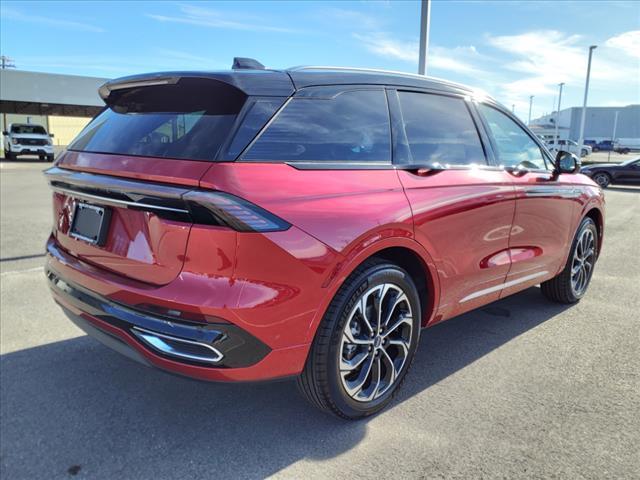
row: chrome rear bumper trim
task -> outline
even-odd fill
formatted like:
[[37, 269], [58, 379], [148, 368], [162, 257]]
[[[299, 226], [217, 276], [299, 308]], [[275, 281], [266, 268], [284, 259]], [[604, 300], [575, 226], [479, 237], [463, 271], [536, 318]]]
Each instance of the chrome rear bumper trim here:
[[[224, 358], [222, 353], [212, 346], [207, 344], [176, 337], [160, 333], [134, 326], [131, 330], [134, 335], [152, 348], [169, 356], [177, 357], [183, 359], [192, 360], [209, 363], [217, 363]], [[195, 347], [203, 350], [203, 355], [192, 352], [181, 351], [179, 347], [168, 342]], [[207, 351], [212, 353], [206, 356]]]

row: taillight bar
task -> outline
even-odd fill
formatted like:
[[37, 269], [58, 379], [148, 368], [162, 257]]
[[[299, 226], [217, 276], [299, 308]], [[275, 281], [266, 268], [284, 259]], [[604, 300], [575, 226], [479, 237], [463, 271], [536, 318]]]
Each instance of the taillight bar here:
[[103, 175], [71, 171], [57, 167], [53, 167], [43, 172], [53, 190], [91, 203], [152, 212], [162, 218], [199, 224], [225, 226], [241, 232], [270, 232], [287, 230], [291, 225], [285, 221], [260, 207], [239, 197], [224, 192], [182, 188], [169, 185], [138, 181]]

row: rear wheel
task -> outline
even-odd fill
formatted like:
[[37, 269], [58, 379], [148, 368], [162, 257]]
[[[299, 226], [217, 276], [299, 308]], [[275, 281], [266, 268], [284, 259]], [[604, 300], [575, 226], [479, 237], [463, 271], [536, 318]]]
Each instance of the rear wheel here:
[[606, 188], [610, 184], [611, 178], [607, 173], [603, 172], [598, 172], [593, 176], [593, 180], [602, 188]]
[[579, 301], [585, 293], [589, 285], [597, 257], [597, 230], [594, 221], [587, 217], [582, 221], [574, 239], [569, 257], [564, 269], [559, 275], [548, 281], [541, 284], [542, 293], [551, 300], [561, 303], [570, 304]]
[[347, 279], [334, 298], [320, 325], [309, 354], [305, 368], [298, 380], [298, 386], [305, 397], [318, 408], [344, 418], [355, 419], [373, 414], [384, 408], [392, 399], [403, 381], [412, 362], [419, 338], [421, 312], [418, 294], [412, 279], [404, 270], [393, 264], [374, 259], [364, 263]]
[[54, 155], [47, 155], [47, 161], [49, 162], [53, 162], [54, 160]]
[[12, 153], [13, 152], [7, 151], [6, 150], [4, 156], [6, 160], [13, 160], [15, 158]]

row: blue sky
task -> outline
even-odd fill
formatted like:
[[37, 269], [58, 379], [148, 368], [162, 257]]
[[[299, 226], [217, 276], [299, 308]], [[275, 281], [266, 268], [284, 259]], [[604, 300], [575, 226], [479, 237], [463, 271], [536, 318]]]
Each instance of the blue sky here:
[[[19, 69], [107, 77], [111, 78], [135, 73], [176, 69], [228, 69], [234, 56], [254, 57], [269, 67], [280, 68], [304, 64], [370, 67], [417, 72], [420, 3], [407, 1], [353, 2], [291, 2], [168, 2], [54, 2], [4, 2], [0, 4], [0, 45], [2, 54], [12, 58]], [[429, 74], [481, 88], [510, 107], [515, 103], [517, 115], [527, 117], [529, 95], [534, 95], [534, 117], [553, 110], [559, 82], [565, 82], [562, 107], [581, 105], [587, 59], [587, 48], [591, 43], [599, 46], [594, 55], [589, 105], [624, 105], [640, 102], [640, 2], [554, 1], [436, 1], [432, 3]]]

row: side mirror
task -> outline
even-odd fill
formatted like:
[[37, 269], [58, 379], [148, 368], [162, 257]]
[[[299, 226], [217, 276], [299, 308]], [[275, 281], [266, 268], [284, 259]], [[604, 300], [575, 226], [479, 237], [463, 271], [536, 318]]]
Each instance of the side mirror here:
[[6, 131], [2, 131], [2, 135], [7, 136], [10, 134]]
[[555, 174], [575, 174], [580, 172], [581, 164], [581, 160], [575, 155], [569, 152], [559, 150], [556, 156], [555, 163]]
[[52, 138], [56, 137], [55, 136], [53, 133], [49, 133], [49, 137]]

